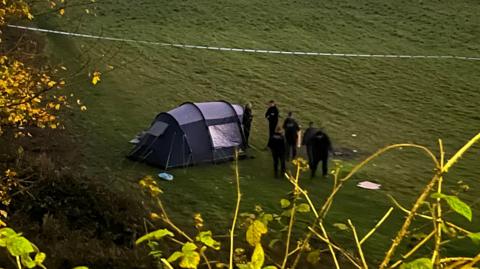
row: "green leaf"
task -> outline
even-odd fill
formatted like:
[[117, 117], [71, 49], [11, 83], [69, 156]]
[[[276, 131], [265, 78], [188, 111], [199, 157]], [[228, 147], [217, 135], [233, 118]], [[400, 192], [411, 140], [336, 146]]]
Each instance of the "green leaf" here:
[[273, 215], [271, 214], [262, 214], [260, 218], [259, 218], [261, 222], [262, 222], [266, 225], [268, 225], [269, 222], [273, 220]]
[[303, 213], [309, 212], [310, 211], [310, 207], [309, 205], [305, 203], [301, 203], [301, 204], [297, 206], [297, 211]]
[[467, 235], [475, 244], [480, 245], [480, 233], [470, 233]]
[[33, 261], [29, 254], [23, 254], [21, 257], [21, 262], [24, 266], [28, 268], [32, 268], [36, 267], [37, 264]]
[[255, 247], [257, 243], [259, 243], [263, 234], [267, 233], [267, 226], [259, 220], [255, 220], [248, 228], [246, 234], [246, 239], [249, 244]]
[[432, 269], [433, 267], [433, 266], [430, 259], [428, 258], [420, 258], [411, 262], [402, 264], [400, 267], [400, 269]]
[[203, 231], [199, 233], [196, 238], [197, 241], [201, 242], [207, 246], [212, 248], [216, 250], [219, 250], [221, 246], [221, 244], [217, 241], [212, 238], [212, 232], [210, 231]]
[[182, 252], [184, 252], [184, 253], [189, 251], [193, 251], [197, 249], [197, 247], [194, 243], [189, 242], [185, 243], [182, 247]]
[[171, 256], [170, 254], [170, 258], [169, 256], [167, 260], [169, 262], [173, 262], [177, 260], [178, 258], [183, 257], [184, 254], [181, 252], [178, 251], [174, 252]]
[[317, 250], [311, 251], [307, 256], [307, 258], [306, 258], [309, 263], [313, 265], [317, 264], [320, 260], [320, 256], [321, 252], [318, 248]]
[[440, 193], [435, 193], [430, 196], [433, 198], [440, 198], [445, 200], [452, 210], [463, 216], [469, 220], [470, 221], [472, 221], [472, 211], [469, 205], [459, 199], [457, 196], [447, 195]]
[[13, 236], [7, 240], [6, 246], [8, 250], [12, 256], [20, 256], [34, 252], [34, 249], [32, 245], [25, 237], [21, 236]]
[[334, 223], [333, 226], [340, 230], [344, 231], [349, 230], [349, 228], [346, 224], [342, 223]]
[[265, 257], [264, 255], [264, 251], [262, 245], [259, 243], [257, 243], [255, 247], [254, 251], [251, 258], [251, 263], [254, 269], [261, 269], [263, 265]]
[[7, 227], [5, 228], [0, 229], [0, 237], [9, 237], [17, 235], [17, 233], [12, 229]]
[[157, 240], [161, 239], [162, 238], [167, 235], [172, 237], [175, 235], [167, 229], [160, 229], [153, 232], [147, 234], [143, 236], [136, 240], [135, 244], [137, 244], [137, 245], [145, 241], [154, 239]]
[[36, 253], [34, 260], [37, 265], [42, 264], [46, 258], [46, 254], [42, 252], [37, 252], [39, 253]]
[[277, 267], [272, 265], [264, 267], [261, 269], [277, 269]]
[[290, 201], [286, 199], [282, 199], [280, 200], [281, 208], [285, 208], [289, 207], [291, 203], [290, 202]]

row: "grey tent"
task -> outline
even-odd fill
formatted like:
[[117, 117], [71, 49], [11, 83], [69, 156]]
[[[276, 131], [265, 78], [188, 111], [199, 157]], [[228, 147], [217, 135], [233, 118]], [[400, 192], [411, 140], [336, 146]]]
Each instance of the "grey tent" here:
[[234, 158], [235, 149], [245, 149], [245, 143], [242, 126], [243, 107], [224, 101], [213, 102], [195, 103], [187, 102], [172, 110], [158, 114], [150, 126], [139, 139], [138, 143], [130, 153], [129, 158], [165, 168], [179, 167], [202, 163], [210, 162], [214, 163]]

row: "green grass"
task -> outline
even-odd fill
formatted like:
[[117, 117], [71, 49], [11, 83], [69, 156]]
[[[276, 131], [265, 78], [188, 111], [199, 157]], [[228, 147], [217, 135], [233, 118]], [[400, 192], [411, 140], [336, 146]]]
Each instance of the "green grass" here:
[[[267, 126], [263, 116], [266, 102], [271, 99], [277, 100], [282, 115], [291, 110], [304, 127], [311, 120], [323, 125], [332, 138], [335, 146], [359, 150], [357, 161], [385, 145], [401, 142], [413, 142], [437, 148], [437, 139], [442, 138], [450, 155], [478, 132], [480, 92], [478, 81], [480, 63], [471, 61], [438, 60], [336, 58], [238, 53], [169, 48], [147, 45], [119, 43], [48, 35], [47, 52], [68, 67], [70, 72], [87, 60], [91, 60], [87, 70], [83, 70], [80, 76], [70, 80], [69, 90], [76, 91], [88, 107], [88, 113], [75, 113], [68, 120], [82, 142], [77, 147], [85, 156], [81, 163], [89, 174], [112, 179], [119, 191], [137, 191], [134, 186], [137, 179], [146, 174], [156, 174], [159, 169], [128, 161], [125, 157], [131, 147], [126, 143], [130, 138], [148, 125], [157, 113], [168, 110], [185, 101], [205, 101], [223, 99], [236, 103], [254, 102], [253, 145], [262, 149], [266, 143]], [[352, 53], [478, 56], [480, 49], [479, 15], [480, 4], [475, 1], [355, 1], [351, 0], [335, 1], [169, 1], [147, 0], [136, 3], [119, 0], [97, 2], [97, 16], [82, 14], [84, 8], [67, 8], [65, 17], [38, 16], [37, 24], [44, 27], [134, 39], [215, 46]], [[425, 155], [409, 150], [397, 151], [375, 161], [347, 184], [337, 199], [329, 221], [344, 222], [350, 217], [359, 227], [360, 233], [367, 232], [391, 205], [384, 194], [391, 193], [408, 206], [432, 174], [432, 166]], [[175, 181], [161, 184], [166, 193], [164, 197], [173, 216], [183, 225], [190, 225], [193, 212], [202, 212], [207, 222], [219, 233], [227, 231], [234, 204], [233, 172], [229, 163], [172, 170]], [[256, 159], [241, 161], [243, 199], [242, 210], [251, 210], [257, 202], [269, 209], [278, 208], [278, 201], [290, 188], [289, 183], [272, 179], [271, 162], [268, 152], [253, 150]], [[447, 176], [447, 185], [453, 187], [460, 179], [472, 185], [471, 191], [460, 196], [471, 203], [478, 197], [479, 149], [476, 145]], [[391, 236], [401, 220], [398, 213], [366, 246], [372, 262], [383, 254]], [[304, 183], [317, 200], [321, 201], [331, 188], [331, 182], [318, 179]], [[107, 65], [114, 66], [113, 71], [103, 75], [101, 83], [95, 88], [88, 83], [87, 71], [107, 70]], [[382, 184], [382, 191], [368, 191], [354, 187], [359, 180], [375, 180]], [[479, 223], [479, 205], [474, 205], [474, 224], [458, 219], [460, 223], [475, 231]], [[450, 252], [474, 252], [475, 246], [467, 242]]]

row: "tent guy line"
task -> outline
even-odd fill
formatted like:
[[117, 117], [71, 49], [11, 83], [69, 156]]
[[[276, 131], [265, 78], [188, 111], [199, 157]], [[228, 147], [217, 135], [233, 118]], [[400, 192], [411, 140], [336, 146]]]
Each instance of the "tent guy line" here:
[[294, 55], [316, 56], [331, 57], [346, 57], [369, 58], [389, 58], [412, 59], [452, 59], [457, 60], [480, 61], [480, 57], [470, 57], [450, 55], [411, 55], [389, 54], [369, 54], [347, 53], [312, 52], [300, 51], [291, 51], [275, 50], [257, 49], [235, 48], [226, 47], [206, 46], [193, 45], [173, 43], [168, 43], [152, 41], [138, 40], [95, 35], [76, 33], [25, 26], [13, 25], [9, 24], [8, 27], [31, 31], [49, 33], [53, 34], [77, 37], [104, 40], [151, 45], [156, 45], [160, 46], [190, 49], [198, 49], [237, 52], [271, 54]]

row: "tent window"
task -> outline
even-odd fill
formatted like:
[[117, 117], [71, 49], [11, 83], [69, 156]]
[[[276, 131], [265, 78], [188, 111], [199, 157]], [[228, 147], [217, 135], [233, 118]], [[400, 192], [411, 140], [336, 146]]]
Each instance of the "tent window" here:
[[163, 135], [163, 134], [166, 130], [168, 128], [168, 124], [164, 122], [160, 121], [158, 121], [154, 123], [146, 132], [147, 133], [157, 137]]
[[213, 143], [214, 148], [219, 148], [232, 147], [241, 145], [242, 141], [241, 133], [237, 123], [228, 123], [226, 124], [222, 124], [209, 126], [209, 131], [211, 135]]

